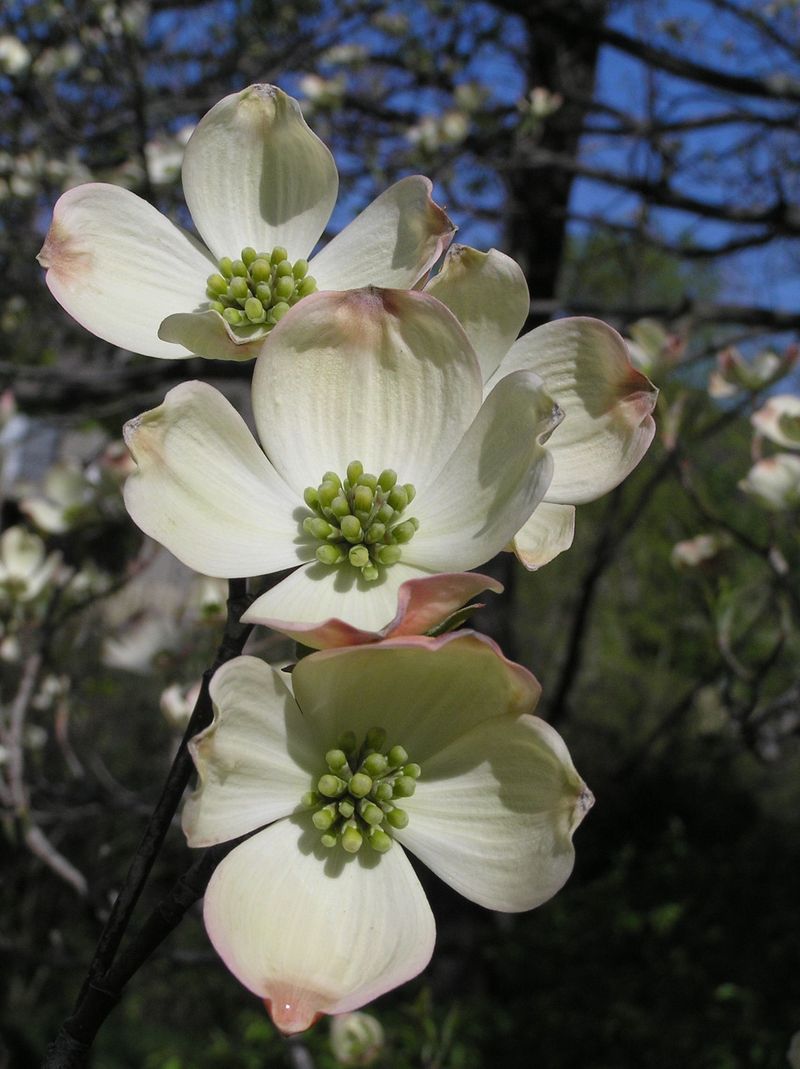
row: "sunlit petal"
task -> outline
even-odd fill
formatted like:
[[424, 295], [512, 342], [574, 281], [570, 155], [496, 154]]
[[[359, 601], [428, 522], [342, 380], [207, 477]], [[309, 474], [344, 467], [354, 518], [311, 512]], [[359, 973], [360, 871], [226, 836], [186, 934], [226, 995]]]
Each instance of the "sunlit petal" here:
[[454, 234], [455, 228], [443, 210], [431, 199], [431, 181], [423, 176], [409, 176], [396, 183], [379, 196], [313, 258], [309, 270], [321, 289], [339, 290], [370, 285], [401, 289], [412, 287], [439, 258]]
[[122, 187], [90, 182], [67, 191], [56, 204], [50, 229], [38, 259], [45, 269], [48, 288], [66, 311], [88, 330], [112, 344], [144, 355], [172, 359], [191, 355], [185, 347], [158, 339], [160, 322], [170, 313], [194, 311], [206, 301], [206, 279], [214, 268], [213, 260], [202, 246], [144, 200]]
[[276, 1026], [285, 1033], [302, 1032], [322, 1013], [340, 1013], [357, 1008], [417, 975], [428, 964], [435, 942], [435, 925], [426, 897], [401, 846], [396, 845], [384, 855], [324, 851], [309, 821], [281, 820], [240, 845], [217, 867], [205, 895], [204, 918], [209, 937], [226, 965], [247, 988], [265, 1000]]
[[336, 199], [339, 179], [331, 153], [306, 124], [296, 100], [271, 85], [252, 85], [242, 91], [225, 97], [204, 116], [187, 144], [182, 171], [185, 198], [196, 227], [217, 258], [225, 256], [237, 257], [244, 246], [268, 252], [276, 245], [286, 247], [292, 260], [307, 257], [324, 229]]

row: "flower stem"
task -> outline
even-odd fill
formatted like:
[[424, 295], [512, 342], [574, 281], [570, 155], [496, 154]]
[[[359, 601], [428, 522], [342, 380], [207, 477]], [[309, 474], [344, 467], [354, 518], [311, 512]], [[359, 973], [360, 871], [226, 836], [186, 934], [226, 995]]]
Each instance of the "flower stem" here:
[[[151, 952], [175, 926], [188, 908], [202, 893], [221, 854], [209, 850], [175, 886], [170, 896], [159, 905], [115, 966], [115, 959], [137, 903], [190, 778], [193, 766], [188, 747], [189, 740], [212, 721], [212, 707], [208, 689], [211, 677], [220, 665], [240, 654], [253, 627], [238, 622], [249, 604], [246, 579], [230, 580], [225, 629], [213, 665], [204, 673], [200, 694], [156, 805], [102, 933], [72, 1014], [65, 1022], [45, 1058], [42, 1069], [78, 1069], [88, 1063], [91, 1044], [100, 1026], [118, 999], [122, 987]], [[158, 919], [164, 912], [175, 921], [166, 928], [160, 928]], [[213, 855], [215, 860], [207, 872], [204, 859]], [[206, 878], [200, 887], [195, 870]], [[197, 886], [197, 892], [190, 900], [186, 899], [187, 890], [192, 894]], [[155, 943], [152, 937], [161, 933]]]

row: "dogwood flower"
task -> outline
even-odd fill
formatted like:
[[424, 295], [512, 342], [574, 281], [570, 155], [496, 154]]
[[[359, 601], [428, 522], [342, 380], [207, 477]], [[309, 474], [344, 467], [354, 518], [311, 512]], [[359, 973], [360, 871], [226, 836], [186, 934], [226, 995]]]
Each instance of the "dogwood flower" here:
[[308, 260], [329, 219], [337, 196], [338, 176], [332, 154], [306, 124], [297, 102], [272, 85], [253, 85], [218, 102], [198, 124], [186, 147], [181, 176], [187, 205], [205, 246], [142, 199], [124, 188], [100, 183], [83, 184], [64, 193], [55, 206], [52, 224], [38, 259], [47, 270], [47, 286], [68, 313], [94, 334], [125, 349], [160, 358], [203, 357], [242, 360], [255, 356], [265, 335], [290, 306], [315, 289], [345, 290], [370, 284], [401, 288], [413, 285], [439, 257], [455, 232], [445, 213], [430, 199], [431, 183], [421, 175], [402, 179], [382, 194], [321, 251]]
[[215, 721], [190, 744], [200, 783], [184, 809], [183, 825], [190, 847], [205, 847], [257, 832], [227, 855], [213, 875], [205, 895], [204, 918], [209, 937], [229, 970], [266, 1004], [277, 1027], [288, 1034], [306, 1029], [320, 1014], [351, 1011], [418, 974], [431, 959], [436, 925], [425, 895], [406, 854], [407, 849], [460, 894], [489, 909], [516, 913], [542, 904], [563, 886], [573, 867], [572, 834], [593, 801], [556, 730], [532, 715], [541, 689], [532, 674], [505, 659], [497, 647], [483, 636], [463, 631], [439, 639], [411, 638], [326, 651], [302, 659], [293, 672], [291, 693], [283, 675], [253, 657], [239, 657], [221, 668], [210, 683]]
[[507, 375], [484, 400], [479, 365], [467, 338], [452, 313], [433, 297], [414, 291], [369, 289], [313, 294], [279, 323], [255, 364], [251, 402], [263, 454], [240, 416], [216, 389], [195, 381], [171, 389], [162, 405], [127, 424], [124, 435], [138, 467], [125, 486], [125, 503], [135, 523], [192, 568], [208, 575], [233, 578], [297, 569], [254, 602], [242, 619], [271, 626], [314, 646], [371, 640], [410, 629], [427, 630], [493, 580], [465, 572], [497, 554], [526, 520], [548, 489], [553, 464], [543, 444], [561, 416], [534, 374], [524, 370]]
[[24, 603], [35, 600], [54, 576], [61, 563], [61, 553], [47, 553], [45, 544], [39, 536], [20, 526], [11, 526], [0, 535], [0, 604], [17, 602]]
[[782, 394], [771, 397], [751, 417], [751, 422], [759, 433], [784, 448], [793, 449], [800, 449], [800, 396], [793, 394]]
[[529, 292], [523, 273], [514, 260], [494, 249], [485, 253], [458, 244], [449, 250], [441, 271], [429, 281], [424, 290], [446, 304], [461, 322], [478, 356], [486, 395], [508, 376], [521, 370], [536, 373], [565, 416], [548, 443], [554, 466], [553, 477], [543, 501], [515, 535], [512, 548], [527, 569], [539, 568], [573, 544], [576, 505], [598, 498], [619, 484], [637, 466], [655, 435], [652, 413], [659, 391], [632, 365], [627, 347], [615, 330], [599, 320], [583, 317], [555, 320], [516, 338], [530, 310]]
[[762, 506], [773, 511], [791, 510], [800, 507], [800, 456], [790, 453], [780, 453], [757, 461], [750, 469], [745, 479], [739, 481], [739, 488], [752, 497]]

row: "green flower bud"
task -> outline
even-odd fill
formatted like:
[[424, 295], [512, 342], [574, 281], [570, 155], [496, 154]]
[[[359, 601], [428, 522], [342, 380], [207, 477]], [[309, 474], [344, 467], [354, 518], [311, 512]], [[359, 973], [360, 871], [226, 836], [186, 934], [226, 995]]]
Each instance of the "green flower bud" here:
[[388, 524], [394, 516], [395, 509], [390, 504], [386, 503], [378, 511], [376, 519], [383, 524]]
[[386, 492], [390, 491], [395, 485], [397, 481], [397, 473], [391, 469], [384, 469], [380, 474], [378, 478], [378, 483], [382, 489]]
[[403, 488], [406, 493], [408, 503], [412, 502], [416, 496], [416, 490], [413, 484], [405, 483]]
[[227, 294], [228, 282], [221, 274], [212, 274], [207, 281], [207, 285], [209, 290], [216, 295]]
[[386, 531], [385, 525], [381, 523], [373, 523], [368, 529], [365, 534], [365, 542], [368, 544], [372, 544], [380, 541], [384, 538]]
[[242, 313], [242, 312], [235, 308], [225, 308], [222, 314], [224, 319], [232, 326], [236, 326], [241, 325], [245, 318]]
[[373, 796], [377, 802], [387, 803], [392, 801], [394, 794], [393, 788], [391, 784], [387, 782], [383, 782], [374, 787]]
[[220, 314], [224, 314], [225, 308], [226, 306], [219, 301], [209, 301], [209, 309], [217, 312]]
[[266, 318], [266, 314], [260, 301], [254, 297], [250, 297], [245, 302], [244, 309], [246, 317], [253, 323], [263, 322]]
[[307, 276], [299, 283], [298, 290], [300, 297], [305, 297], [317, 291], [317, 281], [311, 276]]
[[366, 581], [372, 582], [379, 578], [379, 572], [377, 568], [374, 564], [367, 564], [362, 570], [362, 578]]
[[390, 766], [397, 767], [404, 765], [408, 760], [408, 753], [402, 746], [396, 745], [391, 748], [387, 756]]
[[276, 278], [290, 278], [292, 281], [292, 290], [294, 287], [293, 267], [291, 263], [288, 259], [285, 259], [276, 265]]
[[319, 803], [319, 796], [317, 792], [313, 791], [307, 791], [301, 798], [301, 805], [307, 808], [313, 807]]
[[321, 795], [330, 798], [337, 798], [344, 793], [347, 786], [346, 782], [335, 775], [329, 774], [325, 774], [320, 779], [317, 785], [317, 789]]
[[250, 266], [250, 275], [254, 282], [259, 283], [266, 283], [270, 282], [272, 273], [270, 262], [266, 259], [258, 258]]
[[392, 536], [397, 543], [404, 544], [410, 541], [416, 532], [416, 528], [411, 521], [406, 521], [394, 527], [391, 532]]
[[358, 480], [358, 485], [367, 487], [374, 492], [378, 484], [378, 479], [374, 474], [368, 473], [363, 473]]
[[340, 490], [339, 485], [325, 480], [318, 488], [318, 499], [321, 506], [326, 508], [330, 507], [339, 494]]
[[305, 503], [312, 509], [316, 508], [319, 502], [319, 497], [317, 489], [313, 487], [307, 487], [304, 491], [303, 495]]
[[303, 528], [306, 533], [315, 538], [321, 540], [325, 540], [334, 532], [334, 528], [326, 521], [319, 517], [307, 517], [303, 522]]
[[231, 281], [228, 287], [228, 293], [231, 298], [237, 301], [242, 301], [247, 299], [250, 295], [249, 288], [245, 279], [240, 277], [234, 277]]
[[395, 797], [406, 798], [414, 795], [416, 787], [416, 781], [411, 777], [402, 775], [396, 779], [393, 786]]
[[358, 808], [359, 815], [368, 825], [378, 825], [383, 822], [384, 814], [380, 807], [371, 802], [366, 799], [362, 799], [359, 803]]
[[392, 840], [388, 834], [378, 827], [372, 827], [370, 830], [368, 840], [370, 846], [379, 853], [385, 853], [391, 848]]
[[293, 266], [292, 272], [295, 279], [300, 280], [304, 279], [308, 273], [309, 265], [308, 261], [304, 259], [298, 259]]
[[238, 277], [246, 278], [248, 274], [248, 270], [246, 264], [241, 260], [234, 260], [232, 264], [232, 270], [233, 276]]
[[351, 486], [354, 486], [363, 472], [363, 466], [360, 461], [354, 460], [347, 466], [347, 478]]
[[370, 791], [373, 785], [372, 780], [369, 775], [359, 772], [349, 780], [348, 787], [349, 793], [353, 796], [359, 798], [365, 797]]
[[276, 324], [290, 309], [289, 304], [284, 301], [281, 301], [273, 306], [267, 316]]
[[340, 563], [346, 557], [335, 545], [329, 544], [318, 546], [315, 552], [317, 560], [324, 564], [331, 566]]
[[397, 829], [402, 829], [406, 827], [409, 821], [408, 813], [396, 807], [390, 810], [386, 815], [387, 822], [393, 827]]
[[320, 838], [320, 842], [325, 848], [330, 849], [334, 848], [338, 843], [338, 835], [335, 833], [325, 832]]
[[289, 257], [286, 249], [282, 247], [276, 246], [271, 253], [270, 260], [272, 264], [276, 266]]
[[394, 510], [401, 512], [406, 508], [409, 499], [404, 487], [396, 486], [390, 491], [388, 498], [388, 502]]
[[369, 552], [365, 546], [361, 545], [355, 545], [349, 550], [348, 557], [349, 561], [352, 566], [359, 569], [365, 567], [370, 563]]
[[341, 846], [349, 853], [356, 854], [363, 844], [363, 837], [360, 831], [356, 827], [349, 826], [342, 832], [341, 839]]
[[279, 277], [276, 281], [274, 287], [274, 295], [281, 301], [286, 301], [291, 297], [294, 292], [294, 280], [290, 277]]
[[338, 804], [337, 808], [339, 813], [343, 818], [348, 820], [353, 817], [355, 811], [355, 807], [351, 801], [347, 800], [341, 800]]
[[266, 308], [271, 304], [272, 298], [272, 292], [268, 282], [261, 282], [256, 285], [256, 296]]
[[339, 490], [336, 497], [331, 501], [330, 506], [332, 512], [338, 517], [342, 519], [346, 517], [350, 516], [350, 507], [346, 497]]
[[249, 268], [254, 261], [256, 260], [257, 256], [256, 250], [251, 247], [245, 247], [241, 253], [241, 258], [244, 264]]
[[324, 832], [329, 830], [337, 818], [335, 806], [329, 805], [312, 814], [312, 822], [317, 829]]
[[367, 513], [372, 509], [373, 501], [373, 491], [367, 486], [361, 484], [356, 486], [353, 497], [355, 510]]
[[229, 280], [233, 277], [233, 261], [228, 257], [223, 257], [218, 262], [219, 270], [223, 277]]
[[402, 552], [399, 546], [391, 545], [385, 545], [380, 548], [377, 555], [379, 562], [385, 565], [395, 563], [400, 559]]
[[[356, 517], [348, 514], [341, 516], [341, 522], [339, 526], [344, 537], [349, 542], [360, 542], [364, 537], [364, 533]], [[341, 515], [337, 508], [337, 502], [342, 501], [347, 505], [348, 502], [342, 497], [337, 497], [331, 507], [337, 515]]]
[[386, 756], [380, 753], [373, 753], [365, 758], [362, 767], [368, 776], [375, 778], [385, 772], [388, 766], [388, 762]]
[[405, 764], [403, 771], [404, 775], [408, 776], [416, 780], [421, 776], [421, 767], [415, 763]]
[[343, 750], [335, 748], [328, 751], [325, 756], [325, 760], [328, 767], [332, 772], [341, 772], [347, 764], [347, 757]]

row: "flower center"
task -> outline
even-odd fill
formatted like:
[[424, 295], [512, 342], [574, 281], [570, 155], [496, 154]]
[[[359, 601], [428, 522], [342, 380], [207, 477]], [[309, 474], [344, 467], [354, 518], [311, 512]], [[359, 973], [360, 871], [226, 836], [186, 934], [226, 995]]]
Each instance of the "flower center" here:
[[219, 273], [212, 274], [207, 281], [208, 307], [221, 315], [233, 329], [257, 326], [270, 330], [294, 304], [317, 289], [316, 279], [308, 275], [308, 261], [301, 259], [290, 263], [286, 248], [276, 247], [269, 253], [258, 253], [250, 246], [242, 250], [240, 259], [223, 258], [218, 261]]
[[335, 473], [327, 471], [318, 487], [306, 487], [303, 500], [314, 513], [303, 520], [303, 528], [306, 533], [321, 543], [316, 550], [316, 557], [321, 563], [332, 566], [347, 562], [361, 573], [363, 580], [374, 581], [380, 576], [379, 566], [395, 563], [401, 556], [401, 546], [411, 540], [419, 527], [416, 517], [402, 519], [403, 513], [416, 494], [413, 484], [398, 485], [396, 472], [387, 468], [378, 476], [365, 472], [360, 461], [352, 461], [347, 468], [347, 477], [343, 480]]
[[403, 829], [408, 823], [408, 814], [396, 804], [397, 800], [410, 797], [414, 794], [421, 771], [420, 766], [409, 762], [408, 752], [400, 744], [386, 748], [386, 730], [375, 726], [366, 733], [364, 741], [359, 745], [354, 731], [344, 732], [336, 746], [324, 755], [328, 771], [319, 778], [315, 788], [302, 797], [303, 806], [314, 809], [311, 820], [321, 835], [321, 843], [330, 850], [340, 844], [347, 853], [357, 853], [365, 841], [378, 853], [385, 853], [392, 845], [391, 829]]

